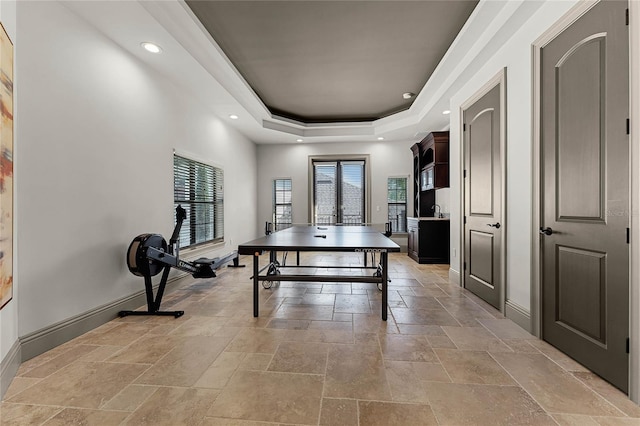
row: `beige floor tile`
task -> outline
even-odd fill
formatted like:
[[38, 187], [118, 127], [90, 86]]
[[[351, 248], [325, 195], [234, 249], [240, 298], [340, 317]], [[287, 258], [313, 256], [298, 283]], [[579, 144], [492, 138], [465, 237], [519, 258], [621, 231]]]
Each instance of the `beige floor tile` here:
[[[402, 253], [391, 254], [388, 321], [380, 320], [381, 294], [372, 283], [306, 283], [282, 282], [269, 290], [260, 289], [260, 317], [252, 317], [252, 268], [222, 270], [214, 280], [184, 279], [182, 287], [165, 296], [164, 308], [186, 310], [184, 317], [120, 317], [22, 364], [0, 407], [1, 425], [81, 424], [180, 424], [237, 426], [322, 424], [353, 425], [424, 425], [438, 421], [443, 425], [623, 425], [640, 425], [640, 409], [622, 393], [549, 344], [532, 337], [478, 297], [448, 281], [449, 265], [419, 265]], [[303, 253], [302, 264], [331, 265], [362, 265], [363, 255], [316, 253]], [[336, 274], [336, 270], [318, 267], [319, 274]], [[244, 262], [250, 265], [251, 256], [243, 256]], [[266, 265], [268, 256], [262, 256], [261, 265]]]
[[610, 416], [623, 415], [622, 413], [570, 374], [542, 354], [500, 353], [491, 354], [501, 366], [546, 410], [553, 413], [563, 413], [592, 415]]
[[388, 385], [381, 351], [377, 345], [367, 345], [358, 344], [354, 345], [332, 345], [329, 351], [324, 392], [324, 396], [338, 398], [349, 398], [383, 400], [390, 400], [391, 396]]
[[108, 411], [70, 408], [66, 408], [44, 423], [44, 426], [57, 426], [80, 425], [88, 425], [115, 426], [120, 425], [123, 420], [129, 415], [129, 413], [120, 411]]
[[442, 328], [458, 349], [465, 350], [481, 350], [493, 352], [511, 352], [510, 348], [483, 327], [450, 327], [446, 326]]
[[340, 343], [351, 344], [354, 340], [354, 336], [352, 332], [348, 331], [325, 329], [309, 329], [305, 330], [288, 330], [283, 340], [290, 341], [314, 342], [323, 343]]
[[394, 401], [410, 402], [427, 404], [428, 402], [421, 377], [416, 371], [416, 364], [423, 364], [417, 363], [398, 361], [385, 361], [386, 374], [390, 389], [391, 394]]
[[460, 325], [454, 317], [443, 308], [437, 309], [421, 309], [399, 308], [392, 308], [391, 310], [395, 319], [398, 324], [432, 325], [445, 326], [458, 326]]
[[[132, 323], [120, 322], [115, 326], [104, 331], [100, 330], [95, 330], [82, 336], [77, 339], [78, 343], [93, 345], [127, 346], [129, 344], [154, 328], [154, 324], [140, 323]], [[181, 321], [180, 317], [174, 321]]]
[[640, 423], [637, 418], [632, 418], [610, 417], [591, 417], [598, 425], [603, 426], [638, 426]]
[[438, 361], [425, 336], [382, 335], [379, 337], [384, 360], [406, 361], [436, 362]]
[[435, 336], [426, 336], [426, 338], [432, 348], [444, 348], [457, 349], [457, 347], [449, 337], [445, 335], [440, 336], [439, 334]]
[[479, 319], [478, 321], [500, 339], [527, 339], [536, 340], [538, 339], [509, 319]]
[[354, 333], [360, 333], [358, 334], [367, 333], [392, 334], [396, 334], [399, 332], [394, 319], [390, 313], [387, 321], [383, 321], [379, 312], [376, 312], [371, 314], [353, 314], [353, 327]]
[[99, 408], [106, 410], [116, 410], [133, 412], [152, 394], [158, 389], [154, 386], [129, 385], [109, 401]]
[[153, 364], [163, 357], [177, 345], [183, 344], [183, 340], [179, 338], [171, 336], [164, 336], [160, 338], [157, 336], [144, 336], [130, 345], [122, 349], [111, 357], [107, 359], [107, 362], [128, 363], [134, 363]]
[[264, 422], [250, 421], [234, 419], [215, 417], [205, 417], [202, 422], [199, 426], [260, 426], [269, 425], [273, 426], [275, 423], [268, 422]]
[[270, 321], [266, 327], [266, 328], [281, 329], [289, 329], [304, 330], [308, 329], [311, 322], [311, 320], [293, 320], [287, 319], [275, 318]]
[[3, 426], [22, 426], [41, 425], [48, 419], [52, 417], [64, 408], [38, 405], [22, 404], [18, 404], [3, 402], [0, 405], [0, 424]]
[[430, 325], [420, 325], [402, 324], [398, 324], [400, 334], [407, 335], [418, 335], [435, 336], [439, 335], [442, 336], [446, 336], [446, 335], [440, 326]]
[[44, 379], [37, 384], [12, 397], [9, 402], [32, 404], [55, 405], [85, 408], [99, 408], [103, 401], [108, 401], [123, 389], [149, 367], [138, 364], [93, 363], [79, 361], [69, 365]]
[[589, 416], [585, 415], [567, 414], [552, 414], [553, 419], [561, 426], [598, 426], [598, 423]]
[[4, 396], [4, 399], [7, 400], [21, 392], [26, 389], [40, 382], [43, 379], [37, 378], [14, 377], [11, 383]]
[[205, 316], [192, 316], [178, 326], [173, 328], [170, 333], [173, 336], [208, 336], [215, 335], [218, 330], [223, 326], [226, 321], [219, 318], [212, 318]]
[[175, 425], [179, 424], [188, 425], [193, 425], [197, 424], [203, 420], [207, 411], [214, 401], [219, 392], [215, 390], [205, 389], [190, 389], [165, 387], [159, 388], [135, 411], [128, 417], [124, 425], [138, 426], [143, 425]]
[[268, 371], [274, 371], [294, 373], [324, 374], [326, 369], [327, 357], [329, 345], [321, 343], [295, 342], [281, 342], [268, 368]]
[[265, 371], [270, 363], [273, 356], [272, 354], [252, 353], [247, 353], [239, 365], [237, 370], [248, 370]]
[[360, 425], [376, 426], [399, 425], [436, 425], [438, 424], [430, 407], [427, 405], [405, 404], [373, 401], [359, 401], [359, 419]]
[[326, 426], [358, 426], [358, 415], [357, 400], [341, 399], [323, 398], [322, 402], [321, 415], [319, 425]]
[[283, 340], [289, 330], [250, 328], [241, 331], [237, 334], [226, 349], [226, 351], [235, 352], [264, 353], [274, 353], [279, 342]]
[[230, 338], [224, 337], [196, 336], [198, 337], [185, 337], [183, 342], [169, 352], [135, 381], [136, 384], [142, 384], [166, 386], [193, 386], [228, 344]]
[[503, 368], [485, 351], [465, 351], [445, 349], [436, 349], [435, 351], [441, 363], [454, 383], [481, 384], [510, 385], [517, 385]]
[[567, 371], [578, 372], [588, 372], [588, 369], [546, 342], [538, 339], [528, 342]]
[[333, 306], [319, 305], [281, 305], [273, 315], [276, 318], [294, 319], [317, 320], [331, 320], [333, 317]]
[[88, 354], [97, 349], [97, 346], [83, 345], [78, 345], [73, 347], [69, 350], [31, 370], [24, 374], [23, 377], [38, 378], [44, 378]]
[[429, 382], [426, 391], [431, 407], [440, 425], [503, 425], [507, 426], [522, 425], [555, 425], [555, 423], [535, 401], [523, 390], [516, 386], [508, 386], [444, 383]]
[[365, 314], [372, 313], [369, 303], [369, 299], [367, 295], [347, 294], [337, 294], [334, 309], [336, 313], [346, 313]]
[[208, 416], [238, 419], [303, 424], [317, 424], [319, 418], [323, 384], [322, 376], [273, 372], [237, 371], [209, 409]]
[[[574, 376], [584, 383], [615, 406], [629, 417], [640, 418], [640, 407], [634, 403], [622, 392], [606, 382], [595, 374], [590, 372], [575, 372]], [[640, 425], [640, 420], [638, 420], [638, 424]]]

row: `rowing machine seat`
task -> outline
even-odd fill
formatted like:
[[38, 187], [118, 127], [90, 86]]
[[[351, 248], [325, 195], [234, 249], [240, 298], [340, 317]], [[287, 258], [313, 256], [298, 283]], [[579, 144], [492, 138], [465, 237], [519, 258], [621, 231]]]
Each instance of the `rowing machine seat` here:
[[195, 260], [191, 263], [193, 263], [197, 265], [210, 265], [215, 263], [219, 261], [221, 259], [218, 257], [212, 259], [203, 257]]

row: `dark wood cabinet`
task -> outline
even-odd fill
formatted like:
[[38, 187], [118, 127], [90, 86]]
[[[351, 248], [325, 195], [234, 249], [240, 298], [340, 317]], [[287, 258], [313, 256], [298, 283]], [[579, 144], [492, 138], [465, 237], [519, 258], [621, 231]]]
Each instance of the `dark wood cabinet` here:
[[408, 245], [408, 253], [410, 257], [419, 263], [449, 263], [449, 251], [450, 223], [448, 219], [434, 218], [435, 194], [437, 189], [449, 187], [449, 132], [431, 132], [422, 140], [411, 147], [413, 155], [413, 168], [414, 178], [413, 182], [414, 198], [413, 217], [407, 217]]
[[449, 187], [449, 132], [431, 132], [421, 141], [410, 147], [413, 154], [413, 176], [414, 204], [413, 217], [424, 217], [433, 215], [432, 207], [435, 203], [435, 190], [441, 188]]
[[408, 255], [417, 262], [421, 264], [449, 264], [450, 221], [448, 219], [428, 218], [411, 218], [407, 218], [408, 246]]

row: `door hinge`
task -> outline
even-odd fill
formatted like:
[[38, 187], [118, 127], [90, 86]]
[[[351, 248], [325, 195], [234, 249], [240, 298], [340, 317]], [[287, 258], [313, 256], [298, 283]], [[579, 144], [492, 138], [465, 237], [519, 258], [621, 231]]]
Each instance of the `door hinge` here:
[[628, 245], [630, 242], [630, 228], [626, 228], [626, 241]]
[[466, 178], [467, 172], [466, 170], [463, 170], [463, 178]]
[[630, 120], [628, 117], [626, 120], [626, 131], [627, 135], [630, 135]]
[[625, 14], [625, 22], [628, 27], [629, 24], [629, 10], [627, 7]]
[[463, 270], [466, 270], [467, 269], [467, 265], [466, 262], [463, 262]]
[[466, 216], [467, 215], [463, 216], [463, 224], [466, 224]]
[[626, 340], [626, 353], [629, 354], [630, 352], [630, 340], [628, 337]]
[[466, 131], [466, 123], [463, 123], [463, 132]]

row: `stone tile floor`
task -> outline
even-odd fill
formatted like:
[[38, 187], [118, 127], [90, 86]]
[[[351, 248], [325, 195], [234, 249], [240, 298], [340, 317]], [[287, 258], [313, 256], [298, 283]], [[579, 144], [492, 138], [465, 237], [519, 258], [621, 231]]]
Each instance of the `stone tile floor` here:
[[[251, 258], [242, 258], [247, 268], [221, 270], [217, 278], [206, 280], [183, 279], [181, 288], [166, 296], [162, 308], [186, 310], [184, 317], [128, 317], [115, 320], [22, 364], [0, 406], [1, 425], [257, 425], [261, 424], [340, 425], [640, 425], [640, 409], [622, 393], [552, 347], [530, 335], [475, 296], [448, 281], [448, 265], [417, 265], [404, 254], [390, 255], [389, 317], [386, 323], [380, 319], [380, 294], [373, 284], [282, 283], [261, 291], [260, 318], [252, 317]], [[303, 265], [361, 265], [362, 255], [302, 254]], [[330, 273], [320, 267], [314, 273]]]

